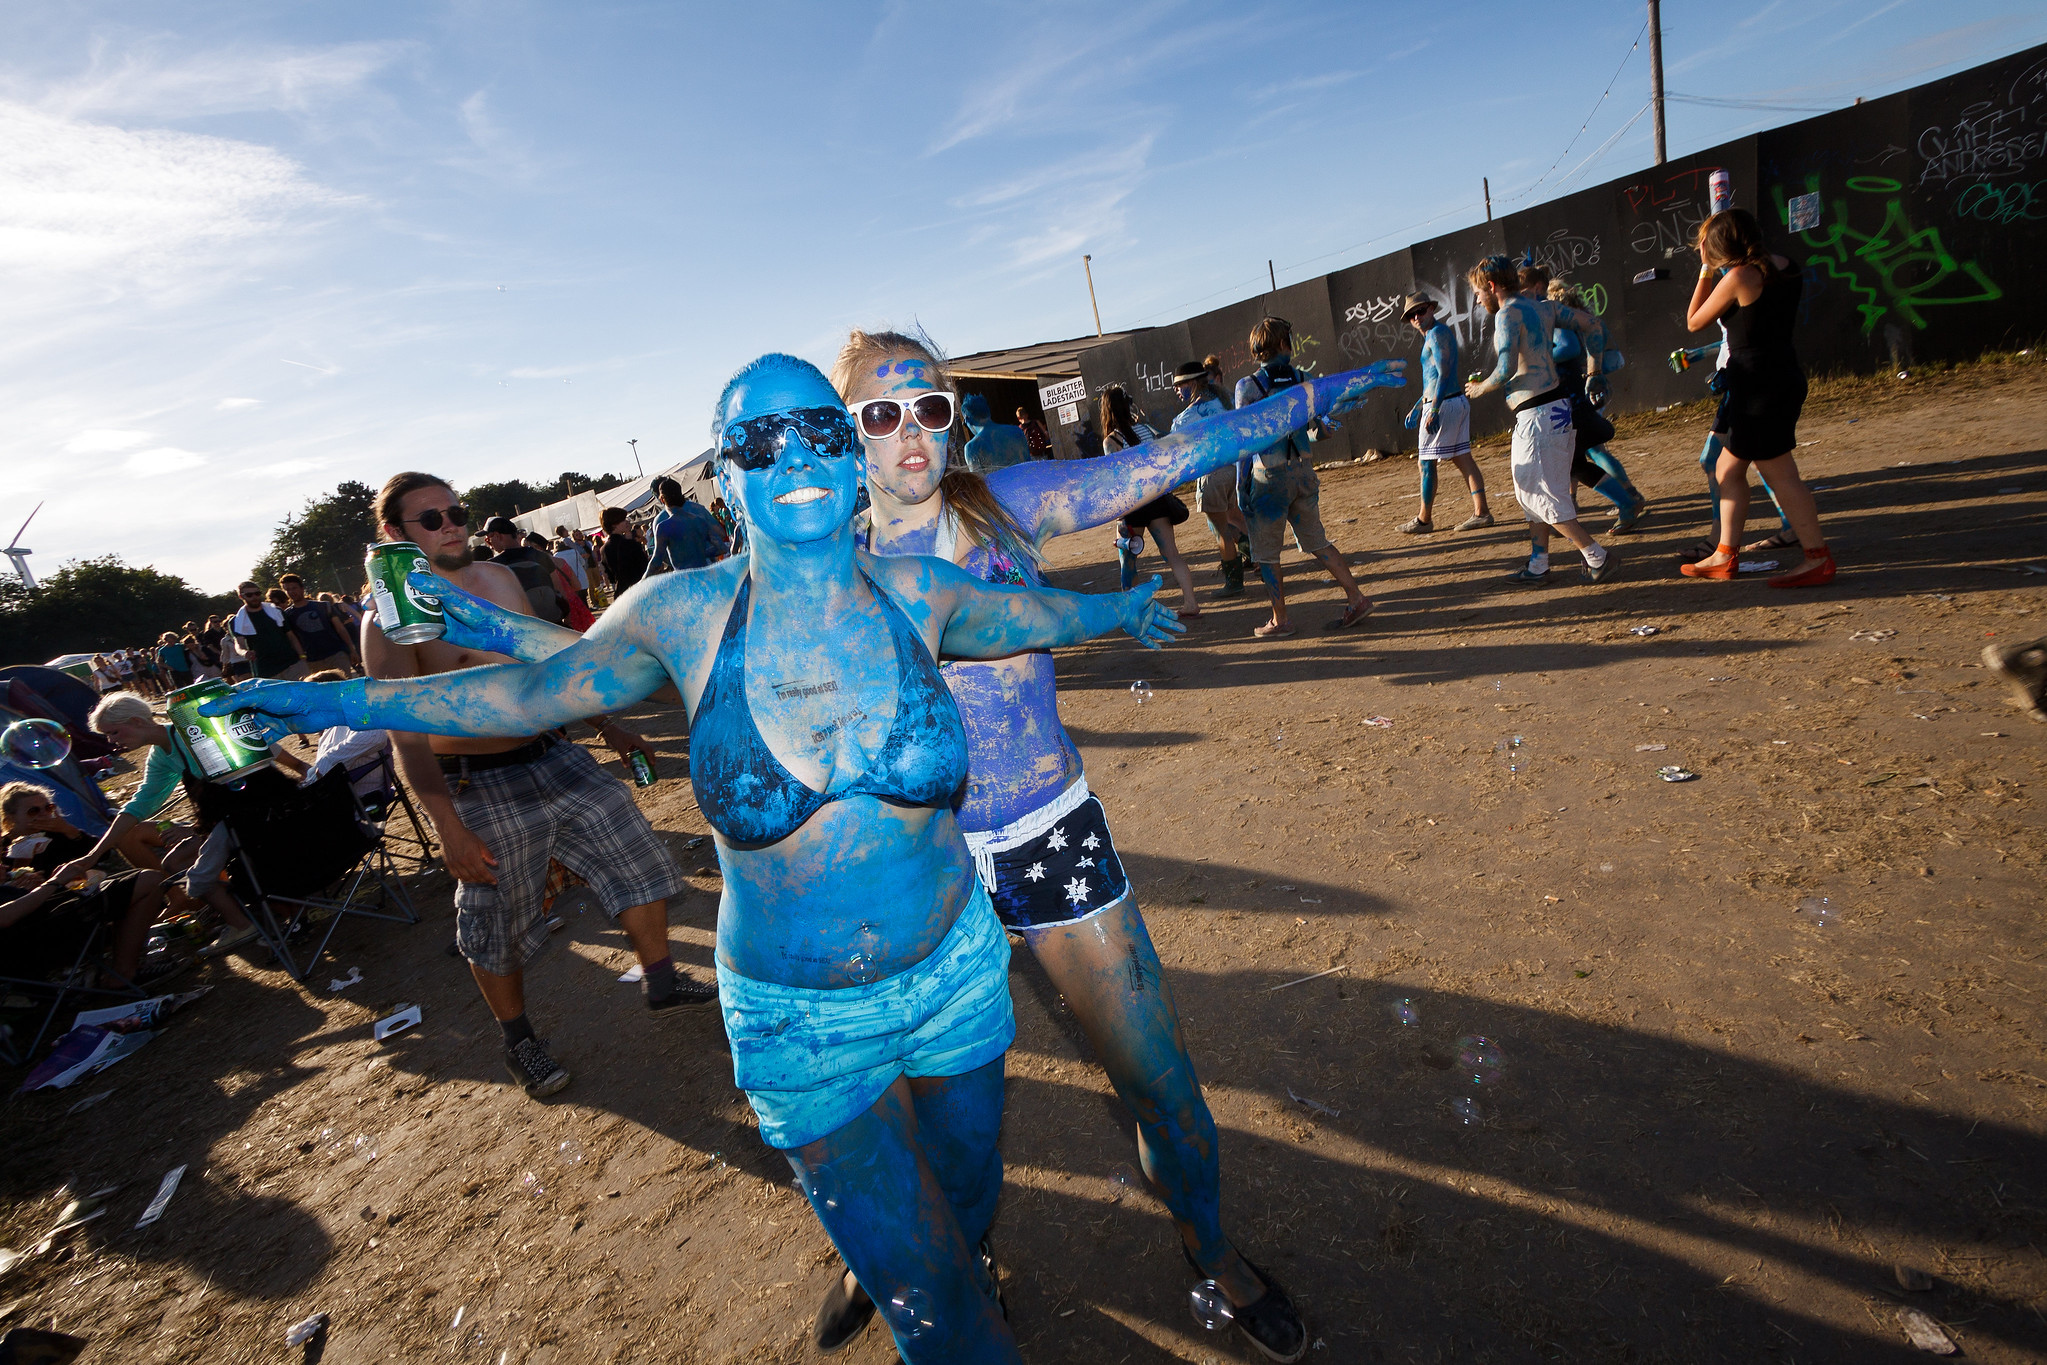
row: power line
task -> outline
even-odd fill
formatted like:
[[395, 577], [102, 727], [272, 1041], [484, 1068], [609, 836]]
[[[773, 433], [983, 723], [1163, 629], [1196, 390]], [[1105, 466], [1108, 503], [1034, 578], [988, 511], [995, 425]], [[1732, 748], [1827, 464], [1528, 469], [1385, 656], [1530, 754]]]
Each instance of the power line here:
[[1781, 103], [1758, 100], [1688, 95], [1671, 92], [1665, 96], [1670, 100], [1706, 106], [1740, 109], [1773, 110], [1800, 112], [1828, 112], [1840, 106], [1832, 105], [1812, 105]]
[[1562, 163], [1599, 111], [1634, 52], [1640, 47], [1642, 39], [1649, 27], [1646, 18], [1642, 27], [1594, 107], [1570, 141], [1548, 169], [1525, 189], [1517, 194], [1503, 198], [1502, 202], [1507, 203], [1526, 198]]
[[1653, 101], [1649, 101], [1637, 110], [1620, 128], [1586, 158], [1558, 181], [1559, 190], [1613, 148], [1635, 123], [1653, 107]]

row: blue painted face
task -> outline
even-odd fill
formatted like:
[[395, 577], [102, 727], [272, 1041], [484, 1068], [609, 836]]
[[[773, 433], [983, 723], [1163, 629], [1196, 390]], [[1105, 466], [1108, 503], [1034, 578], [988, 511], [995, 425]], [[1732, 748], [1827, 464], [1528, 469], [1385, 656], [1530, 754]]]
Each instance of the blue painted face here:
[[[820, 455], [799, 427], [790, 430], [771, 468], [747, 470], [720, 456], [718, 478], [725, 499], [740, 506], [753, 533], [796, 545], [828, 537], [847, 524], [852, 517], [857, 489], [864, 475], [864, 460], [858, 455]], [[721, 416], [720, 438], [727, 427], [755, 418], [821, 408], [844, 414], [844, 406], [829, 385], [813, 373], [774, 370], [753, 375], [733, 387]]]
[[[879, 440], [861, 437], [868, 458], [872, 488], [903, 505], [920, 505], [936, 493], [946, 467], [946, 434], [927, 432], [913, 420], [905, 420], [894, 435]], [[908, 403], [923, 393], [946, 389], [943, 375], [933, 373], [920, 357], [898, 356], [875, 362], [862, 370], [849, 398], [850, 407], [882, 397]]]

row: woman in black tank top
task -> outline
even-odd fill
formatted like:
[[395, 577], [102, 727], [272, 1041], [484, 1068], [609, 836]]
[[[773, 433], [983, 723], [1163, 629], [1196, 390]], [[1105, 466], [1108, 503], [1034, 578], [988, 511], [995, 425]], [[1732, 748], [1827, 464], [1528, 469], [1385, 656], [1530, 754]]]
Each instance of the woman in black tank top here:
[[1701, 272], [1688, 310], [1687, 327], [1697, 332], [1724, 320], [1727, 336], [1726, 382], [1712, 430], [1723, 446], [1714, 473], [1720, 500], [1719, 544], [1711, 556], [1679, 567], [1685, 576], [1730, 581], [1739, 574], [1738, 552], [1749, 503], [1748, 466], [1759, 465], [1804, 548], [1804, 562], [1768, 580], [1773, 587], [1817, 586], [1833, 580], [1836, 565], [1821, 533], [1815, 502], [1795, 465], [1796, 427], [1808, 386], [1792, 338], [1802, 297], [1803, 275], [1793, 261], [1769, 252], [1753, 214], [1730, 208], [1707, 219], [1698, 231]]

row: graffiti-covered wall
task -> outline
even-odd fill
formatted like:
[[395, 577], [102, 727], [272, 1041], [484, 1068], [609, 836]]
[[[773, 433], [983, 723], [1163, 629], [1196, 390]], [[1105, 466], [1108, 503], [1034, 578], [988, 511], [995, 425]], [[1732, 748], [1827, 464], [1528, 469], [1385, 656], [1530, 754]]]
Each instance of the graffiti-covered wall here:
[[[1701, 373], [1675, 374], [1665, 364], [1671, 350], [1713, 339], [1685, 332], [1682, 319], [1697, 272], [1693, 236], [1709, 210], [1708, 178], [1715, 168], [1729, 171], [1738, 203], [1756, 213], [1807, 277], [1797, 345], [1813, 372], [1893, 370], [2025, 344], [2047, 333], [2047, 289], [2038, 262], [2047, 252], [2047, 45], [1919, 87], [1746, 138], [1166, 327], [1136, 333], [1081, 356], [1090, 396], [1121, 382], [1164, 430], [1178, 404], [1164, 377], [1183, 361], [1218, 354], [1230, 385], [1253, 369], [1247, 343], [1250, 326], [1269, 311], [1295, 324], [1299, 365], [1326, 374], [1389, 357], [1416, 358], [1420, 338], [1400, 321], [1401, 299], [1415, 289], [1435, 297], [1459, 336], [1464, 374], [1491, 365], [1490, 320], [1465, 281], [1465, 270], [1491, 251], [1532, 256], [1583, 289], [1628, 363], [1613, 379], [1615, 410], [1634, 411], [1699, 398]], [[1400, 421], [1415, 391], [1376, 395], [1325, 453], [1338, 457], [1413, 444]], [[1478, 433], [1504, 429], [1505, 404], [1493, 395], [1473, 415]]]

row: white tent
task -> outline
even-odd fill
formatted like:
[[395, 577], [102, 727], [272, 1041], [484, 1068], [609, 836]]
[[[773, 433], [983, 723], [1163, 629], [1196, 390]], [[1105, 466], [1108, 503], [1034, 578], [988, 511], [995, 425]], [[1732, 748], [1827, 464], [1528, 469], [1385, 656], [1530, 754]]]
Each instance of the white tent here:
[[714, 452], [708, 450], [671, 467], [601, 492], [585, 491], [512, 518], [522, 531], [536, 531], [551, 538], [557, 526], [589, 532], [601, 529], [603, 511], [609, 507], [623, 507], [630, 513], [639, 513], [654, 502], [654, 486], [661, 477], [672, 477], [688, 485], [683, 473], [707, 465]]

